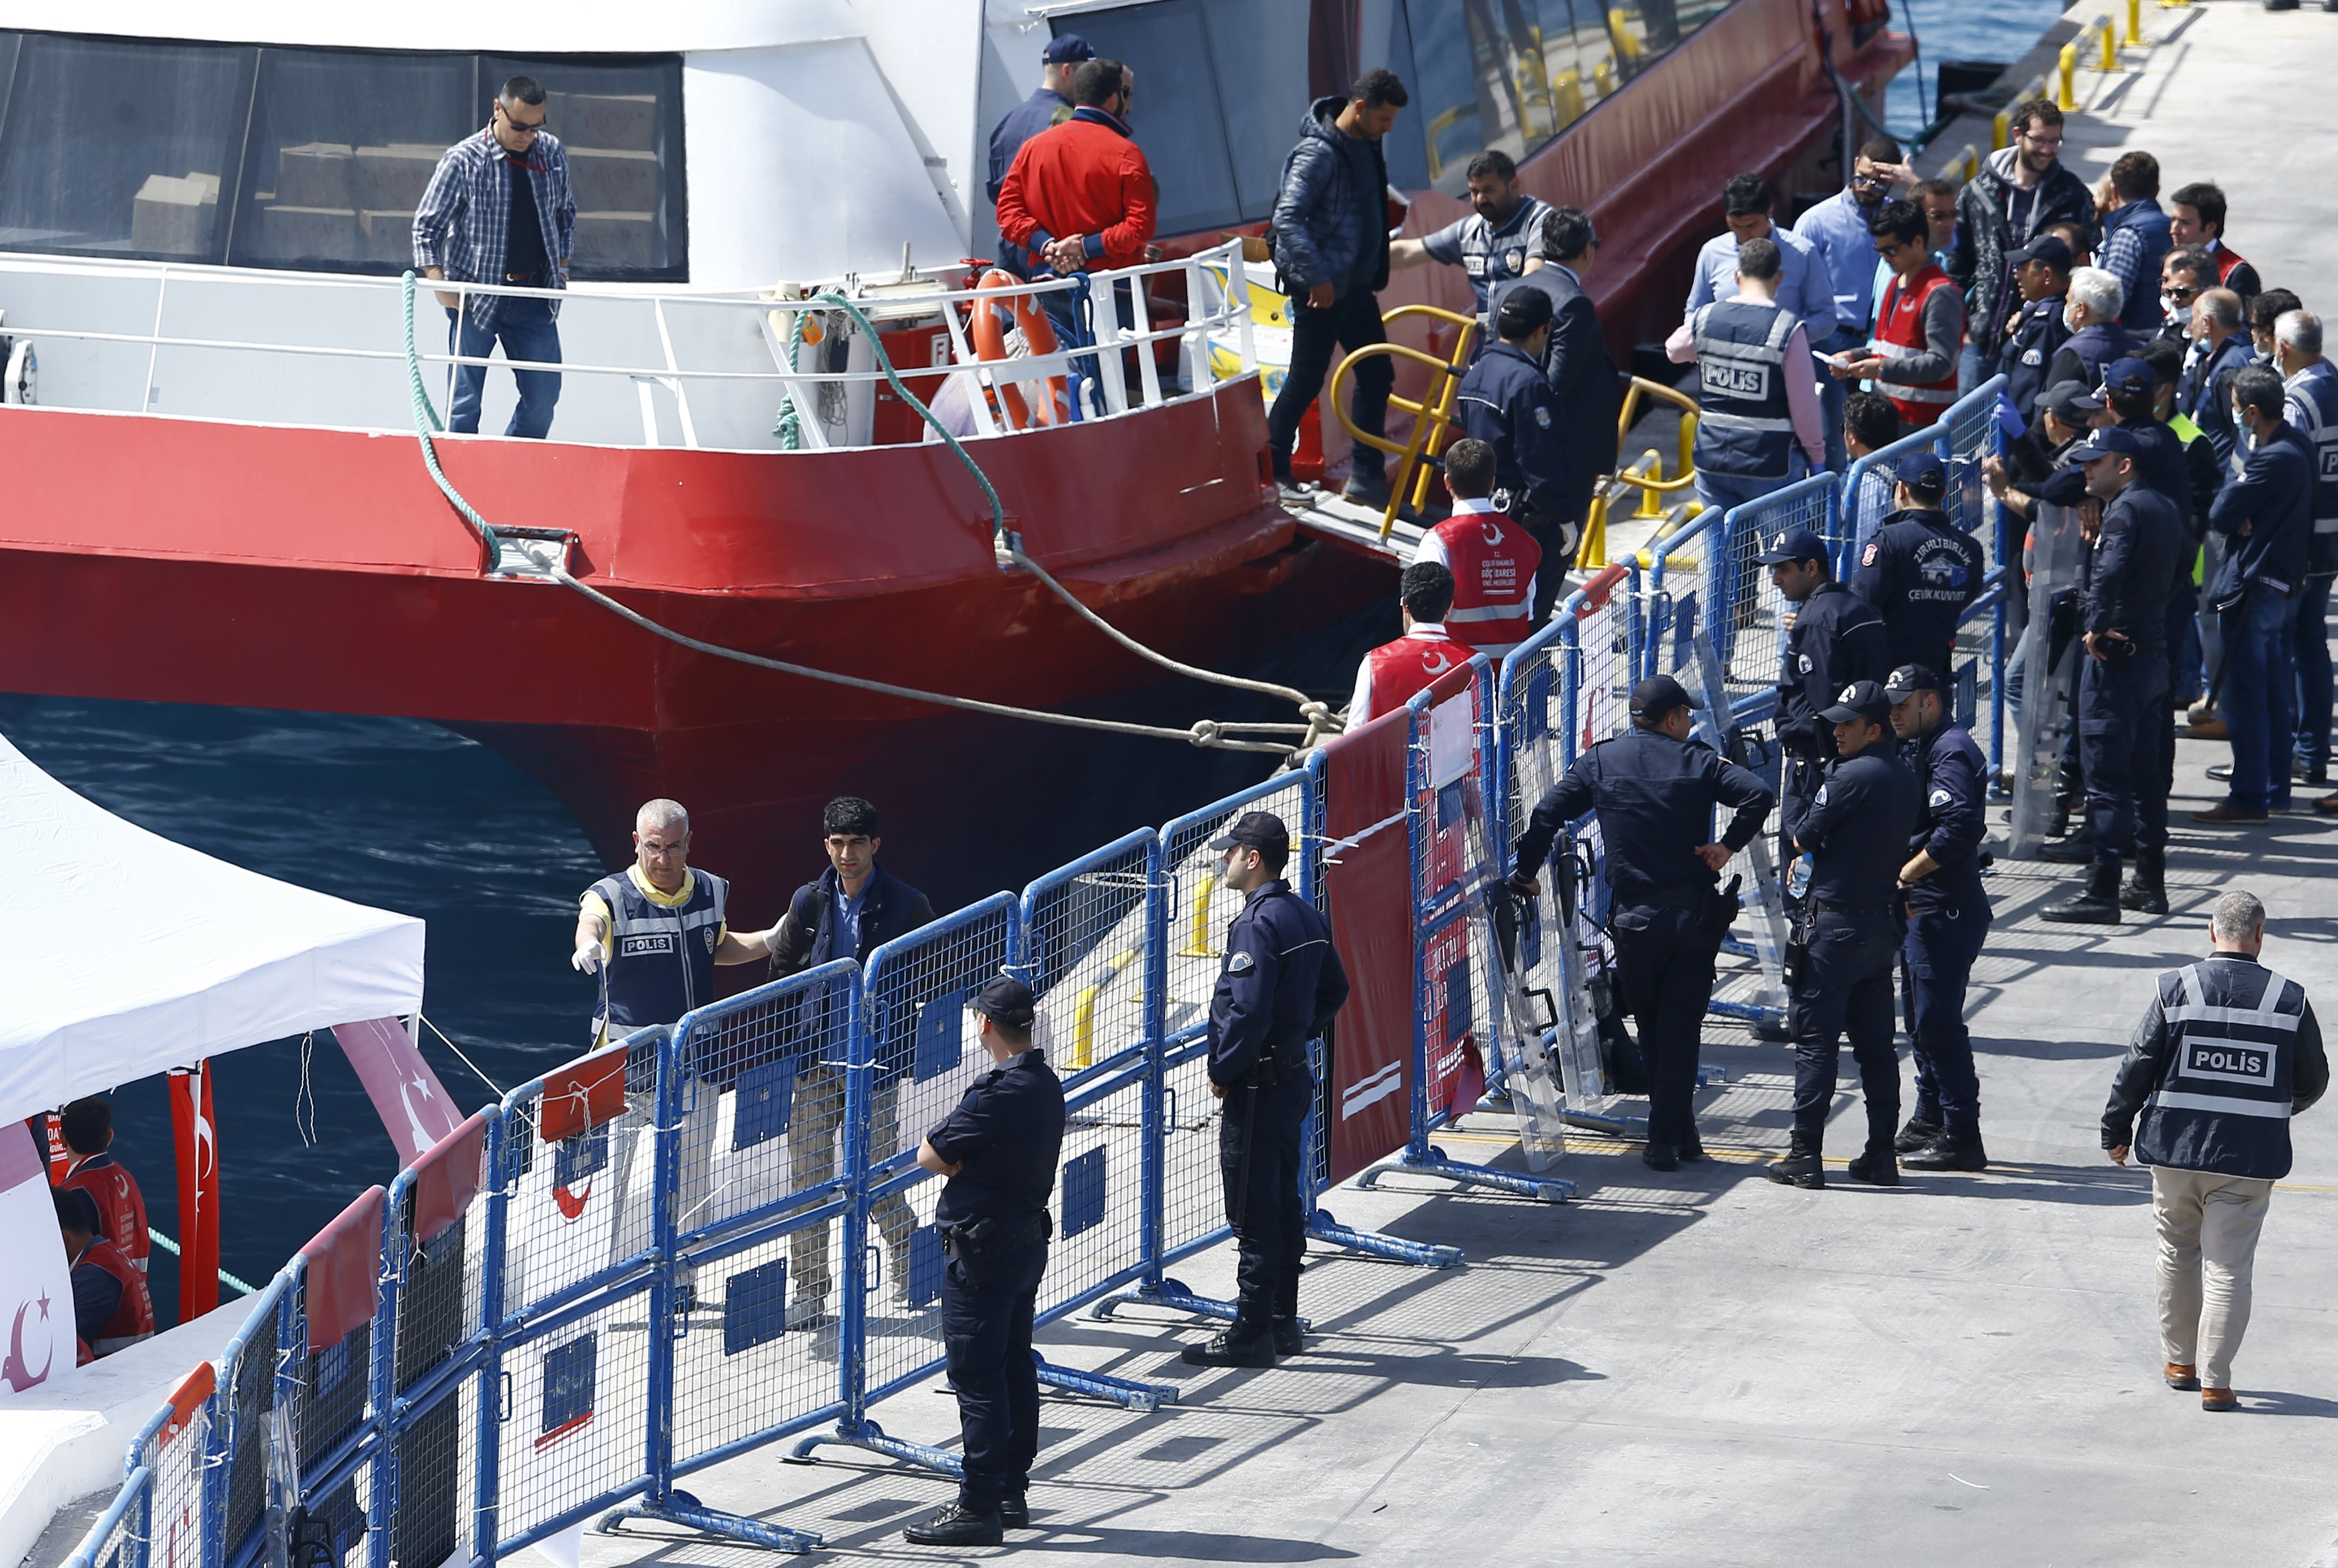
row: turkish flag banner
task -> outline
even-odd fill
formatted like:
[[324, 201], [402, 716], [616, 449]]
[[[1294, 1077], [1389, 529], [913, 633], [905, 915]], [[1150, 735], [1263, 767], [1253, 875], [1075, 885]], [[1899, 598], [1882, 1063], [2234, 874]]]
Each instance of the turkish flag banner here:
[[0, 1274], [0, 1405], [10, 1393], [20, 1394], [76, 1367], [74, 1299], [69, 1272], [42, 1152], [32, 1129], [22, 1122], [0, 1122], [0, 1246], [10, 1263]]
[[166, 1075], [177, 1151], [179, 1214], [181, 1233], [180, 1283], [180, 1322], [190, 1322], [219, 1306], [220, 1236], [220, 1162], [211, 1081], [205, 1062], [192, 1068], [173, 1069]]
[[334, 1025], [334, 1034], [363, 1084], [397, 1151], [400, 1169], [412, 1164], [461, 1123], [465, 1117], [422, 1056], [413, 1037], [396, 1017]]

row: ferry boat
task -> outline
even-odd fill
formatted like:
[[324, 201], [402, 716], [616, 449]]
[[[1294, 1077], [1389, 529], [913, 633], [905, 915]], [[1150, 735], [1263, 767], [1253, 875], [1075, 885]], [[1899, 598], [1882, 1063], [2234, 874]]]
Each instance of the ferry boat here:
[[[1030, 786], [1027, 720], [967, 713], [733, 662], [656, 636], [553, 580], [548, 565], [683, 637], [810, 669], [1024, 709], [1076, 712], [1166, 678], [1091, 625], [1001, 547], [1009, 543], [1130, 637], [1176, 660], [1237, 670], [1387, 592], [1392, 564], [1308, 533], [1279, 506], [1266, 464], [1259, 339], [1272, 279], [1242, 260], [1310, 99], [1388, 64], [1414, 93], [1387, 151], [1418, 232], [1459, 214], [1463, 163], [1481, 146], [1510, 150], [1534, 193], [1586, 206], [1606, 240], [1594, 289], [1623, 350], [1664, 318], [1728, 172], [1816, 170], [1908, 54], [1882, 0], [724, 0], [661, 10], [588, 0], [538, 17], [224, 0], [198, 8], [97, 0], [74, 8], [0, 3], [0, 691], [422, 717], [508, 755], [561, 799], [614, 864], [639, 800], [665, 794], [692, 805], [700, 847], [764, 911], [827, 795], [881, 793], [892, 825], [964, 820]], [[1132, 270], [1137, 328], [1084, 386], [1064, 355], [986, 363], [970, 326], [1001, 294], [977, 286], [996, 237], [983, 190], [988, 127], [1032, 86], [1046, 37], [1069, 30], [1139, 72], [1135, 132], [1160, 179], [1165, 260]], [[485, 123], [496, 83], [522, 72], [544, 83], [581, 210], [560, 322], [566, 378], [548, 441], [448, 436], [417, 443], [447, 402], [446, 316], [409, 285], [411, 212], [440, 152]], [[1004, 514], [878, 367], [869, 335], [955, 419]], [[1403, 272], [1386, 299], [1468, 307], [1457, 270]], [[535, 554], [501, 558], [449, 495]], [[504, 427], [513, 380], [492, 370], [482, 429]], [[825, 287], [851, 297], [870, 330], [806, 297]]]

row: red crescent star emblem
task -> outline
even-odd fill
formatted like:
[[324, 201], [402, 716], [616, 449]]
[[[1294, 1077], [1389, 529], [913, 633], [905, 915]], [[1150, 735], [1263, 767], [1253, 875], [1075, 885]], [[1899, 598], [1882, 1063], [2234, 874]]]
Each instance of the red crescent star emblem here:
[[[41, 1368], [35, 1371], [29, 1367], [23, 1344], [25, 1314], [33, 1308], [34, 1302], [28, 1300], [19, 1304], [13, 1321], [9, 1349], [4, 1360], [0, 1360], [0, 1374], [14, 1391], [23, 1392], [43, 1382], [49, 1374], [54, 1357], [54, 1342]], [[44, 1294], [38, 1300], [41, 1321], [47, 1321], [49, 1315], [49, 1298]]]
[[1450, 667], [1450, 660], [1439, 652], [1424, 655], [1424, 667], [1430, 674], [1440, 674]]

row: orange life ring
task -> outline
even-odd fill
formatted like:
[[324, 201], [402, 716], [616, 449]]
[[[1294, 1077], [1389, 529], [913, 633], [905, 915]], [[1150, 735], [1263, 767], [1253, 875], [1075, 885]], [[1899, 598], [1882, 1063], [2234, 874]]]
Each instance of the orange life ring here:
[[[1027, 293], [990, 299], [977, 299], [972, 306], [971, 336], [979, 360], [1002, 361], [1017, 357], [1007, 352], [1006, 335], [1009, 322], [1019, 331], [1026, 355], [1048, 356], [1059, 351], [1051, 323], [1034, 295]], [[1047, 394], [1035, 419], [1017, 381], [998, 377], [995, 389], [1007, 427], [1021, 431], [1040, 424], [1055, 426], [1067, 419], [1068, 394], [1065, 376], [1054, 375], [1043, 378]], [[1021, 288], [1023, 281], [997, 268], [986, 271], [976, 285], [977, 291]]]

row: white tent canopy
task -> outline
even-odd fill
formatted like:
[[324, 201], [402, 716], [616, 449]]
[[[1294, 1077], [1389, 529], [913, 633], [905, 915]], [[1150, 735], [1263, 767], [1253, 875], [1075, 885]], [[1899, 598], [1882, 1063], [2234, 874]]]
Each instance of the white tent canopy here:
[[0, 738], [0, 842], [5, 842], [9, 890], [0, 902], [0, 1122], [211, 1056], [311, 1029], [418, 1011], [423, 987], [424, 926], [421, 920], [348, 902], [233, 867], [122, 820], [58, 783]]

